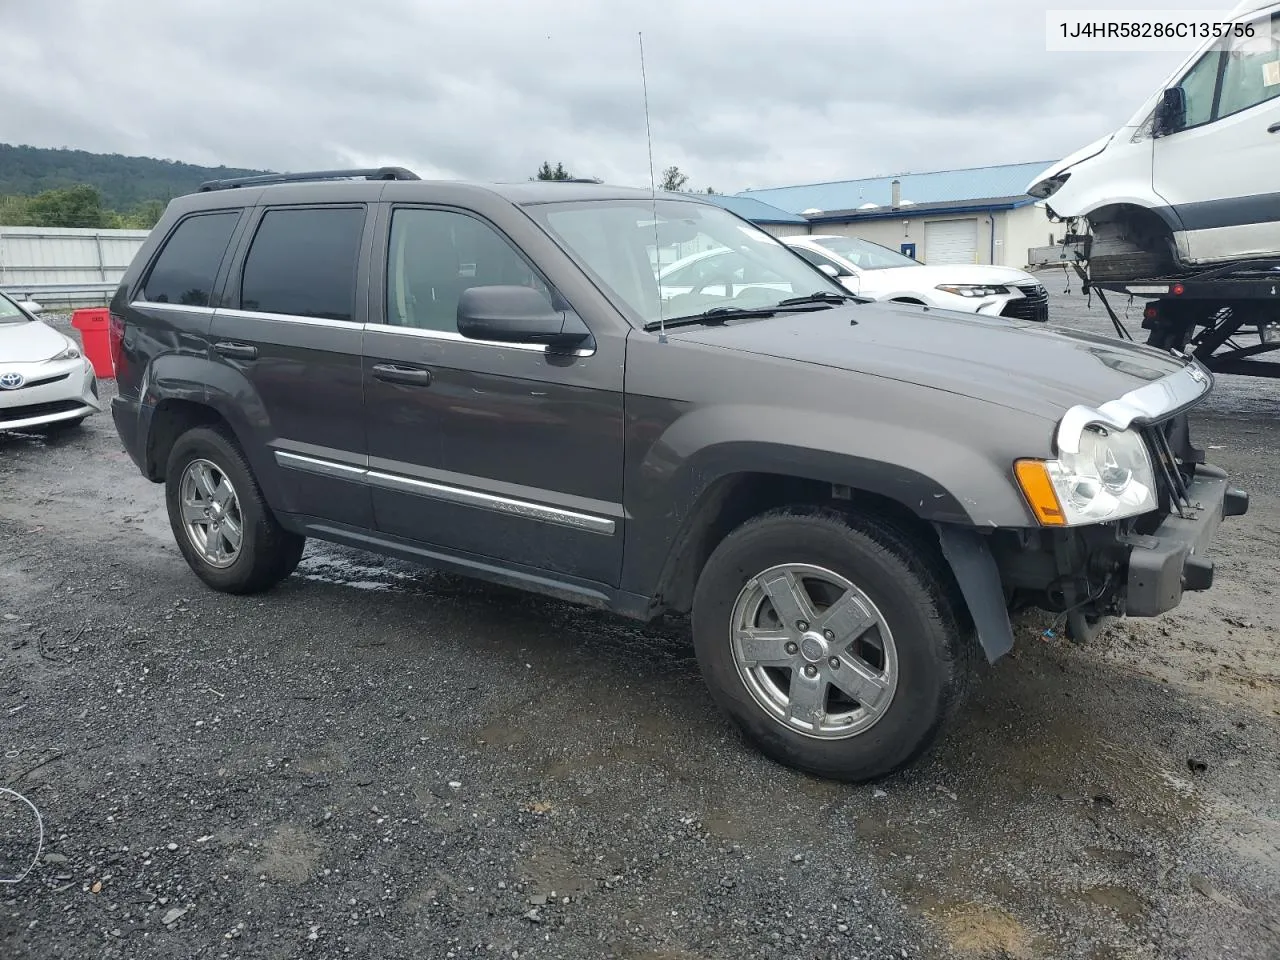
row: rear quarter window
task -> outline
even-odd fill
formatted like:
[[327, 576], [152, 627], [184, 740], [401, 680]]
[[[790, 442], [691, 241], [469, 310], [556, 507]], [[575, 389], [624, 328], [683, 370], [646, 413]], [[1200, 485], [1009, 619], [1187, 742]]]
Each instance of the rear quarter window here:
[[164, 244], [143, 285], [143, 297], [147, 302], [200, 306], [210, 306], [217, 274], [240, 215], [239, 210], [194, 215], [182, 220]]
[[241, 280], [241, 307], [245, 310], [290, 316], [353, 321], [356, 273], [365, 219], [364, 207], [269, 209], [262, 218], [247, 255]]

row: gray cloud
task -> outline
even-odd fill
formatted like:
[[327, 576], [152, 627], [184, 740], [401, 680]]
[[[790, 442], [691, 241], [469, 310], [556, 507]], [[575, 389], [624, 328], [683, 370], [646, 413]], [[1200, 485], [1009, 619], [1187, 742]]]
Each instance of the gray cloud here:
[[[704, 0], [679, 5], [631, 0], [217, 0], [135, 0], [126, 6], [71, 0], [56, 4], [1, 0], [0, 141], [157, 156], [203, 163], [292, 169], [397, 161], [432, 176], [522, 180], [545, 158], [615, 182], [644, 183], [648, 177], [637, 32], [644, 31], [656, 165], [679, 164], [694, 185], [723, 190], [1059, 157], [1119, 125], [1181, 59], [1181, 54], [1064, 54], [1045, 51], [1044, 14], [1054, 0], [918, 0], [909, 4]], [[1124, 9], [1126, 3], [1095, 0], [1093, 7]]]

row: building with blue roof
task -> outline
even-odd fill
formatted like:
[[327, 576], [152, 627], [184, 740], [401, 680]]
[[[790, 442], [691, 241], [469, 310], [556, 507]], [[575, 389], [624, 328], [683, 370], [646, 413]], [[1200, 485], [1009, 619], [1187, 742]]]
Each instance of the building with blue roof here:
[[1056, 243], [1063, 228], [1048, 221], [1043, 205], [1026, 194], [1026, 188], [1056, 160], [1043, 161], [746, 190], [734, 196], [707, 196], [779, 236], [799, 233], [853, 235], [884, 245], [929, 263], [991, 263], [1017, 267], [1025, 266], [1030, 248]]

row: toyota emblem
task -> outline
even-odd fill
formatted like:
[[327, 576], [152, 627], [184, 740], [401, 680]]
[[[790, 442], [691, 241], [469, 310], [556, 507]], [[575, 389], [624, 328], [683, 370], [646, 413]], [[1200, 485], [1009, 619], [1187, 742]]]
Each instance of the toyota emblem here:
[[0, 375], [0, 389], [11, 390], [21, 388], [25, 381], [23, 375], [17, 372], [7, 372]]

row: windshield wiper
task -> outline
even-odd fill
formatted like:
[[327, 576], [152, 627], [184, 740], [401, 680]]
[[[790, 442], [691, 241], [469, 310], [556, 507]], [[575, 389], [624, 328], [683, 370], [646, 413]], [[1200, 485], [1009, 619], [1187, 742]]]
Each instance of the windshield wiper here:
[[827, 297], [839, 298], [839, 293], [820, 294], [817, 299], [810, 297], [793, 297], [769, 307], [713, 307], [698, 314], [686, 316], [674, 316], [667, 320], [651, 320], [643, 326], [645, 330], [658, 330], [668, 326], [690, 326], [696, 324], [723, 324], [730, 320], [751, 320], [778, 314], [807, 314], [816, 310], [827, 310], [827, 303], [842, 303], [845, 299], [827, 301]]
[[811, 294], [785, 299], [777, 303], [776, 307], [784, 308], [791, 306], [814, 304], [837, 304], [847, 302], [863, 302], [862, 298], [856, 297], [851, 294], [845, 294], [832, 291], [816, 291]]
[[730, 319], [747, 318], [761, 318], [773, 316], [778, 312], [775, 307], [759, 308], [748, 308], [728, 306], [718, 306], [698, 314], [666, 319], [662, 321], [649, 321], [642, 327], [646, 331], [658, 330], [664, 327], [682, 326], [698, 324], [714, 324], [723, 323]]

